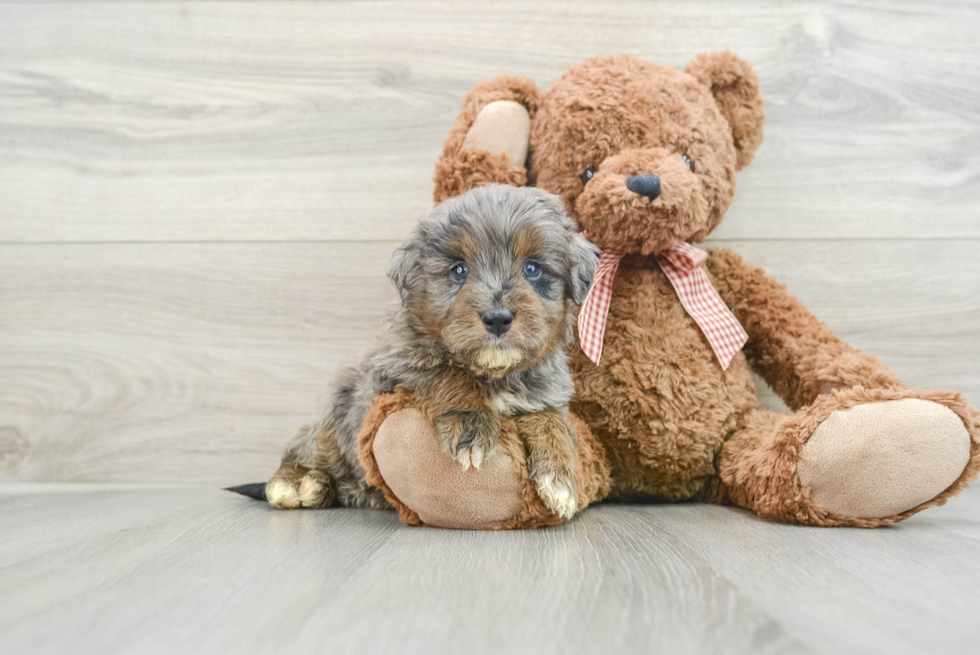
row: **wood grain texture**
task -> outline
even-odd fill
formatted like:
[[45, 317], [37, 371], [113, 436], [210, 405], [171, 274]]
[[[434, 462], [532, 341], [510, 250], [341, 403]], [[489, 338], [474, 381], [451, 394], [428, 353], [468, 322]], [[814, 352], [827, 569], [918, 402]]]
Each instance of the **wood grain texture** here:
[[700, 505], [593, 507], [562, 528], [500, 534], [402, 527], [393, 513], [342, 509], [284, 512], [216, 489], [129, 490], [92, 485], [84, 491], [33, 485], [28, 490], [0, 488], [0, 649], [6, 653], [202, 653], [674, 653], [963, 653], [976, 651], [976, 606], [980, 599], [980, 565], [974, 553], [980, 534], [980, 494], [972, 492], [894, 527], [872, 530], [802, 528], [767, 523], [737, 509]]
[[769, 111], [766, 141], [752, 166], [742, 174], [737, 199], [717, 237], [746, 239], [980, 237], [976, 208], [980, 195], [980, 46], [980, 4], [969, 2], [833, 2], [766, 0], [740, 1], [466, 2], [228, 2], [0, 4], [0, 241], [332, 240], [398, 240], [430, 204], [432, 166], [465, 92], [481, 79], [504, 73], [527, 75], [545, 86], [572, 64], [595, 55], [625, 52], [679, 67], [701, 51], [731, 48], [758, 68]]
[[[384, 274], [394, 243], [349, 244], [293, 243], [0, 245], [0, 480], [237, 483], [265, 479], [274, 469], [284, 439], [314, 413], [334, 374], [370, 346], [384, 312], [395, 296]], [[980, 316], [980, 274], [973, 242], [787, 242], [725, 241], [712, 244], [733, 248], [786, 284], [845, 339], [887, 361], [911, 386], [960, 389], [973, 404], [980, 404], [980, 345], [976, 337]], [[780, 406], [760, 385], [767, 406]]]
[[[958, 388], [980, 404], [978, 225], [977, 90], [980, 11], [973, 3], [688, 2], [518, 3], [230, 2], [0, 3], [0, 480], [234, 482], [265, 477], [284, 437], [309, 416], [338, 368], [368, 346], [391, 293], [382, 273], [390, 251], [430, 205], [431, 171], [443, 138], [466, 90], [479, 79], [506, 72], [528, 75], [543, 85], [586, 56], [625, 51], [679, 67], [703, 49], [734, 48], [758, 67], [768, 104], [767, 142], [741, 180], [736, 202], [717, 236], [784, 281], [847, 339], [880, 355], [914, 386]], [[760, 385], [766, 406], [782, 405]]]

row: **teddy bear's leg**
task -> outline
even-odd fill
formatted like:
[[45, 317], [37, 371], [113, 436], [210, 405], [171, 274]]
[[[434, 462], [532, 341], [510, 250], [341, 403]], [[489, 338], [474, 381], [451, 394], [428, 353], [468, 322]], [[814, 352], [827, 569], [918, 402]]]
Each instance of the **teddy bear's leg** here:
[[492, 528], [514, 517], [521, 511], [524, 482], [521, 477], [517, 462], [498, 449], [492, 451], [479, 470], [475, 468], [464, 469], [455, 459], [443, 452], [435, 427], [430, 419], [417, 409], [407, 408], [392, 413], [380, 427], [374, 441], [373, 452], [378, 468], [388, 488], [399, 501], [414, 511], [422, 522], [431, 526], [470, 529], [485, 529]]
[[436, 428], [431, 419], [418, 409], [412, 398], [404, 391], [379, 395], [372, 404], [358, 435], [357, 454], [368, 483], [381, 490], [387, 500], [399, 513], [400, 520], [406, 524], [468, 529], [489, 529], [501, 527], [521, 514], [527, 485], [522, 452], [515, 451], [512, 443], [516, 438], [513, 427], [502, 429], [497, 445], [488, 455], [479, 470], [471, 466], [468, 470], [443, 450]]
[[810, 525], [873, 527], [893, 523], [955, 495], [980, 468], [980, 415], [955, 392], [910, 390], [871, 390], [855, 388], [820, 397], [811, 405], [789, 416], [758, 410], [749, 413], [722, 449], [719, 466], [720, 493], [717, 497], [750, 509], [767, 518]]
[[[469, 529], [521, 529], [560, 524], [566, 519], [545, 506], [529, 479], [525, 447], [514, 420], [503, 420], [499, 440], [479, 470], [472, 468], [465, 470], [443, 450], [431, 419], [418, 410], [408, 393], [399, 392], [377, 396], [358, 434], [358, 456], [369, 483], [382, 490], [389, 503], [398, 510], [400, 518], [406, 524]], [[575, 485], [578, 491], [578, 510], [605, 497], [610, 490], [610, 466], [602, 446], [583, 422], [569, 413], [568, 423], [576, 436]]]

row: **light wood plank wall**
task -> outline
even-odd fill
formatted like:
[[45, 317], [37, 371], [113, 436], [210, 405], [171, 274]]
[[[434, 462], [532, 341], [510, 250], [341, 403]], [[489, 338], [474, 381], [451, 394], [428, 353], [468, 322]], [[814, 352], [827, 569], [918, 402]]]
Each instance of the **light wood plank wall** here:
[[390, 252], [431, 205], [431, 169], [465, 92], [480, 79], [503, 73], [527, 74], [543, 86], [586, 56], [626, 52], [678, 67], [702, 50], [733, 49], [757, 67], [768, 108], [766, 143], [741, 177], [737, 199], [713, 241], [742, 253], [788, 285], [845, 339], [884, 358], [912, 386], [957, 388], [980, 405], [980, 29], [980, 5], [972, 2], [617, 1], [571, 2], [230, 2], [0, 3], [0, 481], [231, 482], [261, 480], [274, 468], [280, 443], [318, 405], [334, 372], [367, 346], [392, 293], [383, 274]]

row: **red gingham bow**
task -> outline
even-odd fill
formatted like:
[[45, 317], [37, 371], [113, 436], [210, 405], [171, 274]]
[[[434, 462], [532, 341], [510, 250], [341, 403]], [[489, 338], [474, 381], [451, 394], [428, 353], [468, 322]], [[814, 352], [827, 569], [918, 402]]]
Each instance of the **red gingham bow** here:
[[[684, 308], [700, 327], [723, 368], [727, 369], [734, 356], [748, 340], [748, 335], [713, 287], [703, 266], [708, 256], [706, 252], [688, 243], [681, 243], [656, 255], [656, 260], [675, 290]], [[611, 249], [602, 251], [592, 287], [582, 305], [578, 320], [578, 328], [581, 346], [588, 358], [596, 364], [600, 362], [606, 321], [610, 303], [614, 276], [625, 253]]]

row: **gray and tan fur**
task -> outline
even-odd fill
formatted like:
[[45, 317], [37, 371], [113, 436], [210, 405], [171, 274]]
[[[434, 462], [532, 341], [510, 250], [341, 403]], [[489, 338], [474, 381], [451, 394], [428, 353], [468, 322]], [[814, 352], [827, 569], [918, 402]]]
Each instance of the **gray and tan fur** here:
[[497, 442], [501, 417], [514, 418], [527, 448], [529, 474], [544, 502], [560, 515], [571, 516], [576, 506], [575, 476], [576, 436], [565, 417], [573, 390], [566, 354], [573, 337], [574, 309], [586, 296], [599, 258], [596, 248], [578, 234], [560, 199], [539, 189], [492, 185], [481, 187], [440, 204], [395, 253], [388, 273], [398, 290], [402, 302], [385, 320], [377, 345], [359, 366], [347, 370], [319, 419], [301, 430], [285, 450], [280, 468], [266, 486], [266, 496], [275, 507], [325, 507], [338, 503], [345, 506], [380, 508], [388, 506], [379, 489], [367, 484], [356, 454], [358, 431], [376, 395], [404, 388], [433, 419], [444, 449], [466, 467], [478, 467]]

